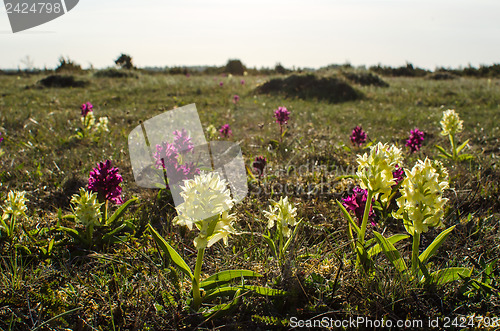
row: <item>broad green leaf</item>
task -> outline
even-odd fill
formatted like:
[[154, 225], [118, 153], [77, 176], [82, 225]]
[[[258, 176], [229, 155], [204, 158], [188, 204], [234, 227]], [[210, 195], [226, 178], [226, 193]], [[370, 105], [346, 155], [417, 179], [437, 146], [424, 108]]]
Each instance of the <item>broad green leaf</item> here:
[[358, 234], [359, 236], [360, 229], [354, 221], [343, 205], [337, 200], [335, 201], [351, 225], [354, 229], [357, 235]]
[[453, 156], [445, 150], [444, 149], [444, 148], [438, 145], [435, 145], [435, 146], [443, 155], [444, 156], [449, 158], [453, 158]]
[[137, 198], [133, 198], [128, 200], [119, 207], [112, 216], [109, 217], [106, 221], [106, 225], [108, 225], [114, 222], [120, 218], [124, 213], [130, 204], [135, 203], [133, 202], [137, 201]]
[[245, 290], [249, 290], [257, 294], [265, 296], [281, 296], [286, 295], [287, 292], [285, 291], [260, 286], [252, 285], [245, 285], [240, 287]]
[[215, 274], [211, 276], [200, 282], [200, 288], [204, 288], [206, 290], [220, 284], [226, 283], [234, 279], [248, 277], [246, 278], [257, 277], [262, 277], [262, 275], [253, 271], [247, 270], [227, 270]]
[[391, 242], [390, 242], [379, 233], [374, 231], [375, 238], [381, 247], [383, 252], [396, 268], [401, 273], [407, 270], [406, 264], [402, 258], [400, 254], [396, 249]]
[[466, 147], [469, 141], [469, 139], [466, 140], [466, 141], [457, 148], [457, 154], [461, 152], [463, 148], [464, 149]]
[[[409, 238], [409, 235], [405, 234], [396, 234], [387, 239], [390, 243], [394, 245], [396, 243], [402, 240]], [[368, 255], [371, 259], [372, 258], [377, 255], [382, 251], [381, 245], [377, 243], [372, 247], [368, 250]], [[368, 248], [368, 243], [371, 242], [372, 238], [366, 245]]]
[[424, 265], [427, 263], [428, 259], [434, 255], [437, 251], [444, 241], [455, 227], [456, 226], [453, 226], [441, 232], [434, 240], [425, 250], [424, 252], [420, 254], [419, 259]]
[[431, 282], [436, 285], [443, 285], [453, 281], [459, 280], [465, 277], [470, 277], [471, 273], [472, 273], [472, 269], [461, 267], [452, 267], [450, 268], [445, 268], [432, 273], [431, 275]]
[[180, 270], [193, 280], [193, 275], [188, 265], [182, 258], [166, 241], [149, 223], [148, 226], [152, 234], [154, 239], [163, 251], [170, 259], [176, 266], [180, 268]]

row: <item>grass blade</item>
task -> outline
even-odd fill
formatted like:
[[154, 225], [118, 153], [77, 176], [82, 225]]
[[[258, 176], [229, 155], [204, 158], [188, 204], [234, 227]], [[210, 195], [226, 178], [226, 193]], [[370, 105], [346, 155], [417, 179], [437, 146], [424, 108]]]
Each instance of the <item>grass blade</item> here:
[[359, 235], [360, 229], [357, 225], [353, 220], [351, 216], [347, 211], [343, 205], [337, 200], [335, 201], [351, 225], [354, 229], [357, 235], [358, 233]]

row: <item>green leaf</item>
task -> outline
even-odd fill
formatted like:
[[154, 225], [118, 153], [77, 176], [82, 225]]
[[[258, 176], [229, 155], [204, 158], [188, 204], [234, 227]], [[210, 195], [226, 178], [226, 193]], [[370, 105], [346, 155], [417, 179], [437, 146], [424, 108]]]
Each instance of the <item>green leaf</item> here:
[[105, 234], [102, 238], [103, 241], [107, 241], [113, 237], [114, 237], [115, 234], [117, 234], [126, 227], [127, 227], [127, 224], [125, 222], [118, 227], [111, 231]]
[[[380, 244], [377, 243], [372, 247], [368, 250], [368, 255], [371, 259], [372, 258], [382, 252], [382, 248]], [[396, 234], [387, 239], [390, 243], [394, 245], [396, 243], [402, 240], [409, 238], [409, 235], [405, 234]], [[369, 240], [371, 241], [367, 241], [366, 246], [368, 247], [371, 242], [372, 239]]]
[[213, 307], [209, 310], [208, 311], [203, 313], [204, 317], [209, 318], [219, 317], [228, 314], [232, 312], [239, 302], [240, 301], [240, 297], [241, 289], [238, 289], [235, 293], [232, 301], [226, 304], [221, 304]]
[[453, 156], [451, 154], [444, 150], [444, 148], [438, 145], [435, 145], [435, 146], [442, 154], [444, 156], [448, 158], [453, 158]]
[[234, 279], [248, 277], [246, 278], [257, 277], [262, 277], [262, 275], [253, 271], [247, 270], [228, 270], [219, 272], [211, 276], [200, 282], [200, 288], [204, 288], [206, 290], [212, 288], [216, 285], [226, 283]]
[[264, 296], [281, 296], [286, 295], [287, 292], [285, 291], [260, 286], [252, 285], [245, 285], [240, 287], [243, 289], [248, 290], [249, 290], [257, 294]]
[[203, 298], [203, 302], [209, 302], [218, 297], [230, 296], [234, 295], [234, 293], [241, 290], [241, 287], [229, 286], [227, 287], [217, 288], [207, 293]]
[[262, 235], [262, 236], [267, 243], [270, 247], [274, 256], [277, 258], [278, 258], [278, 254], [277, 252], [276, 245], [275, 245], [273, 240], [268, 236], [266, 235]]
[[121, 205], [115, 212], [114, 214], [107, 219], [105, 224], [108, 225], [114, 222], [120, 218], [124, 213], [130, 204], [131, 204], [138, 200], [137, 198], [133, 198], [131, 199], [130, 199]]
[[56, 228], [56, 231], [62, 231], [66, 233], [78, 241], [83, 243], [87, 244], [87, 240], [75, 229], [61, 226]]
[[489, 294], [494, 294], [500, 297], [500, 291], [497, 289], [486, 283], [481, 282], [476, 280], [472, 280], [472, 285], [476, 288], [485, 292]]
[[470, 277], [471, 273], [472, 273], [472, 269], [461, 267], [452, 267], [450, 268], [445, 268], [432, 273], [431, 275], [431, 282], [436, 285], [442, 285], [458, 280], [462, 279], [464, 277]]
[[467, 145], [469, 141], [469, 139], [466, 140], [466, 141], [457, 148], [457, 154], [461, 152]]
[[420, 254], [419, 259], [423, 265], [427, 264], [428, 259], [434, 255], [437, 251], [444, 241], [455, 227], [457, 225], [455, 225], [441, 232], [434, 240], [425, 250], [424, 252]]
[[178, 267], [179, 267], [181, 271], [193, 280], [193, 275], [188, 265], [182, 258], [165, 240], [149, 223], [148, 226], [152, 234], [154, 239], [163, 251], [168, 258]]
[[419, 259], [418, 261], [419, 265], [419, 275], [420, 279], [419, 281], [421, 282], [425, 280], [427, 282], [431, 281], [431, 276], [428, 271], [426, 265]]
[[252, 180], [256, 181], [257, 179], [253, 173], [253, 172], [248, 165], [245, 165], [247, 172], [248, 176], [250, 176]]
[[408, 269], [407, 268], [406, 264], [402, 258], [400, 254], [396, 249], [391, 242], [390, 242], [379, 233], [375, 231], [374, 230], [374, 234], [377, 241], [381, 247], [384, 253], [387, 257], [393, 264], [399, 272], [403, 272]]
[[354, 229], [357, 235], [358, 234], [359, 236], [360, 229], [354, 221], [343, 205], [337, 200], [335, 201], [351, 225]]
[[298, 231], [300, 225], [302, 221], [301, 219], [296, 225], [294, 230], [292, 234], [283, 247], [283, 252], [280, 252], [284, 255], [291, 243], [293, 239]]
[[462, 161], [472, 159], [474, 158], [474, 156], [470, 154], [461, 154], [463, 155], [459, 155], [458, 157], [460, 161]]

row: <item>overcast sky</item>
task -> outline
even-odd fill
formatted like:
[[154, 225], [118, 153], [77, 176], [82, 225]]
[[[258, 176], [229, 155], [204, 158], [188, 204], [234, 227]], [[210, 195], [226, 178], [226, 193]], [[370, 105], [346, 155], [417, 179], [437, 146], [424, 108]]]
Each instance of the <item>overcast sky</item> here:
[[341, 64], [348, 62], [355, 66], [379, 64], [397, 66], [410, 62], [417, 66], [433, 69], [438, 66], [453, 67], [500, 63], [500, 0], [386, 0], [310, 0], [306, 1], [288, 0], [243, 0], [80, 0], [79, 4], [69, 13], [44, 25], [16, 34], [12, 34], [5, 7], [0, 7], [0, 68], [23, 68], [22, 59], [29, 55], [36, 67], [55, 67], [61, 54], [84, 66], [105, 67], [113, 65], [113, 61], [122, 52], [130, 54], [137, 66], [214, 65], [224, 65], [229, 58], [238, 58], [249, 67], [274, 66], [278, 61], [287, 67], [319, 67], [334, 63]]

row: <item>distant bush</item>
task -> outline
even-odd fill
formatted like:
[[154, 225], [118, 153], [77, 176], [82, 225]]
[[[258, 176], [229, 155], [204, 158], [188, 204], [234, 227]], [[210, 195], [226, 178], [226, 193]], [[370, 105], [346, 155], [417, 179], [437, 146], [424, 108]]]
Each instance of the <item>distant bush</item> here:
[[292, 72], [292, 70], [286, 69], [281, 63], [277, 63], [275, 66], [275, 70], [274, 68], [275, 73], [280, 74], [287, 74]]
[[234, 75], [243, 75], [246, 69], [245, 68], [245, 67], [240, 60], [236, 59], [229, 59], [226, 65], [225, 72]]
[[373, 66], [369, 68], [371, 72], [372, 71], [376, 73], [384, 76], [403, 77], [422, 77], [428, 75], [429, 71], [419, 68], [414, 68], [411, 63], [406, 63], [408, 64], [404, 67], [393, 68], [391, 67]]
[[137, 74], [133, 72], [123, 69], [119, 70], [114, 68], [110, 68], [106, 69], [100, 70], [94, 73], [94, 76], [100, 78], [138, 78]]
[[123, 53], [114, 61], [116, 65], [120, 66], [123, 69], [133, 69], [135, 68], [132, 62], [132, 58], [130, 55], [124, 54]]
[[301, 99], [311, 99], [315, 98], [319, 100], [325, 100], [331, 103], [334, 103], [357, 100], [363, 97], [362, 93], [356, 90], [343, 80], [339, 78], [335, 77], [319, 78], [311, 74], [306, 75], [293, 75], [283, 79], [279, 78], [270, 80], [257, 88], [257, 93], [272, 94], [283, 94], [287, 97], [297, 97]]
[[74, 62], [68, 58], [60, 57], [59, 60], [59, 64], [56, 68], [55, 71], [56, 73], [67, 72], [75, 73], [83, 71], [80, 65]]
[[480, 77], [489, 78], [496, 77], [500, 77], [500, 64], [494, 64], [490, 66], [482, 65], [478, 68], [470, 66], [462, 69], [450, 69], [440, 68], [435, 71], [437, 72], [444, 72], [453, 74], [459, 76]]
[[41, 80], [36, 84], [38, 84], [44, 87], [51, 88], [59, 88], [80, 87], [84, 87], [88, 85], [88, 82], [84, 81], [80, 81], [76, 80], [74, 76], [70, 75], [51, 75]]
[[189, 72], [187, 68], [185, 67], [173, 67], [168, 69], [168, 73], [172, 75], [187, 75]]
[[350, 81], [356, 84], [358, 84], [362, 86], [370, 86], [387, 87], [390, 85], [387, 83], [378, 76], [370, 72], [355, 72], [349, 71], [351, 72], [342, 72], [343, 75]]

